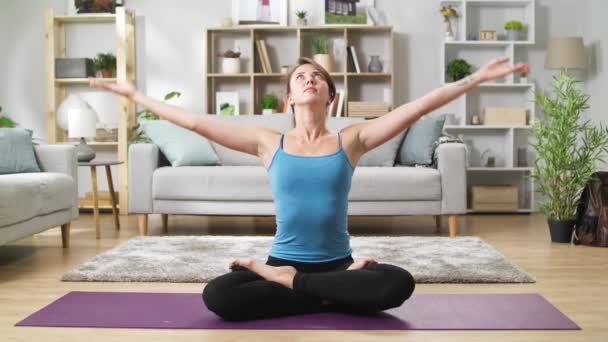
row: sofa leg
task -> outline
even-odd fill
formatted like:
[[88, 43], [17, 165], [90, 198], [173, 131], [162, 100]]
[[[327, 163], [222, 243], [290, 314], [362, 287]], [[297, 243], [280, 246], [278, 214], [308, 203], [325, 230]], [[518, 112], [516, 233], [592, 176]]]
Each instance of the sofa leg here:
[[148, 222], [148, 215], [146, 214], [142, 214], [138, 215], [138, 222], [139, 234], [143, 236], [146, 236], [147, 234]]
[[457, 216], [455, 215], [449, 215], [449, 233], [451, 238], [456, 237], [457, 229]]
[[69, 248], [70, 236], [70, 227], [71, 223], [69, 221], [68, 223], [61, 225], [62, 243], [63, 248]]
[[163, 234], [167, 234], [168, 232], [168, 214], [161, 214], [162, 222]]
[[441, 227], [441, 215], [434, 215], [436, 227], [436, 229], [435, 233], [438, 234], [440, 233]]

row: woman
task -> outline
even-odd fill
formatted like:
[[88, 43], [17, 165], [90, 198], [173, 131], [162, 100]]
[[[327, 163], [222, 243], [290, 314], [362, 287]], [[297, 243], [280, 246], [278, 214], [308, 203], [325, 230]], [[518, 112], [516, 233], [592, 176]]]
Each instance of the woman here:
[[336, 133], [329, 131], [325, 124], [327, 107], [335, 97], [335, 86], [329, 74], [319, 65], [307, 58], [301, 58], [287, 76], [287, 100], [295, 115], [295, 128], [284, 134], [265, 127], [254, 127], [216, 119], [207, 115], [196, 115], [183, 109], [146, 97], [128, 83], [110, 84], [91, 79], [89, 84], [125, 96], [170, 121], [227, 147], [259, 157], [269, 172], [276, 210], [277, 229], [268, 258], [265, 263], [248, 258], [236, 258], [228, 265], [232, 271], [213, 280], [203, 289], [203, 300], [208, 308], [226, 320], [249, 320], [323, 311], [340, 311], [354, 313], [372, 313], [400, 306], [414, 291], [415, 283], [411, 273], [399, 267], [381, 263], [371, 258], [363, 258], [355, 262], [352, 258], [347, 227], [347, 199], [354, 169], [362, 155], [394, 137], [427, 113], [442, 106], [483, 82], [501, 78], [511, 73], [529, 69], [527, 64], [507, 65], [508, 58], [498, 59], [486, 64], [474, 74], [460, 81], [441, 87], [414, 101], [403, 105], [377, 119], [355, 123]]

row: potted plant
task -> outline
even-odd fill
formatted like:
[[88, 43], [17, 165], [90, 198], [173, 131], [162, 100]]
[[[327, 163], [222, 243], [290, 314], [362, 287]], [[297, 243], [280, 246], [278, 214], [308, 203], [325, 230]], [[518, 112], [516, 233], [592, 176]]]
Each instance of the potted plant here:
[[524, 26], [522, 22], [515, 20], [510, 20], [510, 21], [505, 22], [504, 27], [507, 32], [507, 36], [508, 40], [510, 40], [515, 41], [520, 40], [520, 33], [524, 30]]
[[116, 75], [116, 57], [111, 53], [98, 53], [94, 60], [95, 70], [101, 72], [102, 77], [106, 78], [110, 78]]
[[331, 55], [329, 55], [329, 42], [327, 36], [321, 34], [317, 34], [312, 37], [311, 41], [313, 57], [313, 60], [323, 67], [327, 72], [332, 72], [332, 64]]
[[74, 3], [78, 14], [87, 13], [115, 13], [116, 5], [116, 0], [75, 0]]
[[228, 50], [224, 52], [217, 55], [221, 58], [221, 72], [225, 74], [236, 74], [240, 73], [240, 58], [241, 52]]
[[272, 94], [265, 94], [262, 100], [262, 114], [264, 115], [273, 114], [276, 112], [278, 105], [278, 99], [276, 95]]
[[[13, 120], [6, 116], [0, 116], [0, 128], [4, 127], [5, 128], [13, 128], [17, 125], [16, 124]], [[2, 111], [2, 107], [0, 105], [0, 112]]]
[[575, 79], [563, 71], [559, 75], [554, 77], [554, 97], [550, 98], [543, 92], [536, 92], [535, 101], [544, 112], [544, 120], [536, 121], [533, 126], [531, 146], [537, 149], [534, 164], [530, 177], [537, 181], [537, 191], [545, 197], [538, 207], [547, 217], [552, 242], [570, 242], [573, 236], [577, 203], [584, 188], [594, 172], [597, 162], [604, 162], [603, 157], [608, 151], [608, 129], [591, 125], [589, 120], [582, 121], [581, 113], [586, 109], [589, 97], [580, 90]]
[[448, 63], [447, 68], [447, 75], [452, 78], [453, 81], [457, 81], [471, 74], [471, 70], [472, 66], [467, 62], [463, 59], [454, 59]]
[[[146, 135], [144, 131], [143, 131], [139, 122], [141, 120], [158, 120], [161, 118], [156, 114], [148, 110], [142, 110], [136, 113], [136, 125], [131, 128], [131, 137], [129, 140], [129, 144], [144, 143], [151, 143], [151, 141]], [[173, 91], [168, 93], [164, 96], [164, 100], [168, 101], [174, 98], [178, 98], [181, 96], [181, 92]]]
[[307, 12], [302, 10], [299, 10], [295, 12], [297, 18], [296, 20], [296, 24], [299, 26], [306, 26], [307, 24], [307, 20], [306, 18]]
[[458, 14], [456, 10], [451, 6], [453, 5], [450, 5], [446, 6], [442, 6], [440, 10], [441, 15], [442, 14], [444, 18], [445, 30], [446, 34], [445, 39], [447, 41], [452, 41], [456, 38], [455, 37], [454, 31], [452, 27], [452, 23], [451, 19], [454, 18], [458, 18]]
[[524, 84], [528, 83], [527, 72], [522, 72], [520, 73], [520, 77], [519, 79], [520, 83]]

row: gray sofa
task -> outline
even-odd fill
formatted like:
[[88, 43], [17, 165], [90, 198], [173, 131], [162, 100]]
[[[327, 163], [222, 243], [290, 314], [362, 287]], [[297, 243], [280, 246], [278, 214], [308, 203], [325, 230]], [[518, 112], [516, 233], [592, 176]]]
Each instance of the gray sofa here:
[[61, 225], [62, 239], [63, 248], [69, 247], [70, 222], [78, 217], [77, 168], [76, 152], [74, 146], [64, 145], [41, 145], [35, 147], [35, 153], [38, 164], [42, 172], [21, 173], [0, 175], [0, 246], [19, 239]]
[[[162, 214], [163, 229], [167, 230], [167, 214], [202, 215], [235, 215], [254, 216], [275, 214], [273, 199], [268, 174], [261, 162], [254, 156], [231, 150], [212, 141], [213, 146], [221, 161], [222, 166], [197, 166], [171, 167], [155, 144], [133, 144], [129, 150], [129, 212], [139, 214], [139, 228], [141, 236], [147, 234], [148, 214]], [[437, 167], [411, 167], [396, 165], [392, 167], [396, 152], [405, 132], [364, 155], [355, 169], [349, 199], [348, 215], [434, 215], [438, 226], [442, 215], [449, 215], [449, 232], [452, 237], [456, 235], [457, 215], [466, 213], [465, 146], [459, 143], [440, 144], [436, 149]], [[282, 132], [289, 131], [293, 126], [293, 117], [287, 114], [266, 115], [220, 116], [221, 120], [234, 120], [241, 123], [266, 126]], [[345, 126], [364, 119], [346, 118], [329, 118], [327, 124], [329, 130], [338, 131]]]

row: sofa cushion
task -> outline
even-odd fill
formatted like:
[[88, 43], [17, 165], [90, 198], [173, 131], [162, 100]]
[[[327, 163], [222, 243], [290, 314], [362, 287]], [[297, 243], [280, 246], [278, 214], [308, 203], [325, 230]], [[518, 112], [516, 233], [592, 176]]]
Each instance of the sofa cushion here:
[[[262, 126], [270, 128], [282, 133], [285, 133], [293, 128], [293, 114], [273, 114], [271, 115], [250, 115], [228, 116], [219, 115], [214, 117], [220, 120], [225, 120], [235, 122], [246, 125]], [[261, 160], [255, 156], [228, 148], [213, 141], [211, 142], [220, 159], [222, 165], [237, 166], [262, 166], [263, 164]]]
[[356, 201], [390, 200], [403, 201], [423, 201], [428, 200], [430, 201], [441, 200], [441, 175], [437, 169], [429, 168], [401, 167], [357, 167], [353, 175], [351, 190], [349, 196], [349, 200]]
[[41, 172], [35, 157], [32, 141], [32, 131], [20, 128], [0, 128], [0, 174], [7, 174], [27, 172]]
[[[260, 166], [207, 166], [203, 167], [185, 167], [179, 168], [163, 167], [156, 170], [153, 177], [153, 199], [158, 200], [230, 200], [239, 201], [248, 200], [269, 201], [273, 200], [269, 177], [264, 167]], [[407, 200], [415, 200], [420, 201], [441, 199], [441, 188], [439, 171], [435, 169], [406, 167], [357, 167], [354, 173], [349, 200], [357, 201], [390, 200], [400, 201]]]
[[162, 167], [157, 169], [153, 175], [152, 195], [154, 199], [189, 200], [256, 200], [267, 201], [273, 199], [268, 173], [263, 166], [207, 166], [203, 167], [184, 167], [180, 168]]
[[30, 219], [37, 216], [48, 214], [58, 211], [71, 208], [73, 204], [73, 199], [75, 195], [75, 185], [73, 179], [69, 175], [60, 173], [42, 172], [44, 173], [25, 173], [5, 175], [0, 176], [0, 219], [0, 227], [9, 225]]
[[434, 113], [421, 118], [411, 126], [404, 139], [397, 158], [397, 163], [401, 165], [412, 166], [416, 165], [429, 166], [433, 164], [433, 158], [435, 142], [439, 139], [442, 133], [445, 120], [445, 114], [438, 114]]
[[212, 146], [206, 138], [194, 132], [178, 126], [166, 120], [149, 120], [142, 123], [143, 129], [148, 137], [157, 145], [164, 155], [174, 167], [187, 166], [215, 165], [219, 164], [219, 159]]
[[[357, 166], [381, 166], [390, 167], [394, 166], [397, 154], [406, 130], [379, 146], [365, 153], [360, 159]], [[327, 126], [330, 130], [339, 131], [349, 125], [366, 120], [363, 118], [333, 117], [327, 119]]]

